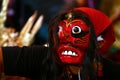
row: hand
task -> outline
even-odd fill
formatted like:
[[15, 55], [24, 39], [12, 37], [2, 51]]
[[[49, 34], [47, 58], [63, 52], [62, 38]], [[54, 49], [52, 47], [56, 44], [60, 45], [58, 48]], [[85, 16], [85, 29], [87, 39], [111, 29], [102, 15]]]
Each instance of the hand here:
[[[43, 21], [43, 15], [39, 16], [38, 20], [36, 21], [36, 23], [34, 24], [34, 21], [36, 20], [37, 12], [35, 11], [34, 14], [28, 20], [20, 33], [20, 34], [16, 42], [17, 42], [18, 46], [29, 46], [32, 42], [35, 35], [41, 27]], [[32, 27], [32, 25], [34, 26]], [[31, 28], [33, 28], [31, 29]], [[34, 25], [33, 24], [34, 24]]]

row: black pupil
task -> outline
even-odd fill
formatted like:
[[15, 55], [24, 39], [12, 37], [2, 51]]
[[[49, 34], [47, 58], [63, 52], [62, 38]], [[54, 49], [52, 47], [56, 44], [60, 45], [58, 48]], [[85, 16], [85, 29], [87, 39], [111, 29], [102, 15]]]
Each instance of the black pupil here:
[[74, 32], [79, 32], [79, 28], [78, 27], [74, 27]]

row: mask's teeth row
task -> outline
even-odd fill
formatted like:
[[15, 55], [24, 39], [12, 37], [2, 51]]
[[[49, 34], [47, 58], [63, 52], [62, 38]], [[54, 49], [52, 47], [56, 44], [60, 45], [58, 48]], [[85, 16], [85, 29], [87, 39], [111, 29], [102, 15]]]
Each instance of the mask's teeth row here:
[[68, 50], [70, 51], [66, 50], [62, 52], [62, 55], [74, 56], [78, 56], [75, 52]]

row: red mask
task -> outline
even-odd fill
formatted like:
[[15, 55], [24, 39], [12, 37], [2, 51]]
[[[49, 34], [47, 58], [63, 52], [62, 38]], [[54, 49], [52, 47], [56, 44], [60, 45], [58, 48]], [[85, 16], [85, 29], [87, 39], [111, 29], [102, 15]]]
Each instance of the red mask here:
[[67, 20], [61, 21], [59, 25], [59, 29], [58, 34], [60, 42], [59, 46], [58, 44], [57, 52], [60, 59], [63, 63], [72, 64], [82, 64], [84, 55], [85, 53], [85, 51], [88, 47], [90, 42], [89, 38], [90, 38], [89, 28], [83, 20], [79, 19], [75, 19], [71, 21]]
[[[59, 29], [58, 34], [59, 40], [59, 44], [57, 48], [57, 52], [60, 59], [63, 63], [68, 64], [80, 64], [80, 66], [83, 62], [83, 58], [84, 58], [85, 51], [88, 47], [90, 43], [90, 27], [87, 26], [85, 22], [81, 19], [77, 19], [79, 18], [72, 20], [67, 20], [69, 19], [64, 20], [59, 23]], [[107, 16], [101, 12], [97, 10], [90, 8], [81, 7], [79, 8], [75, 8], [73, 11], [81, 12], [88, 16], [88, 17], [93, 25], [94, 30], [96, 35], [96, 40], [97, 38], [97, 37], [101, 36], [99, 40], [98, 39], [98, 43], [100, 42], [99, 46], [97, 47], [99, 48], [98, 51], [99, 54], [103, 54], [106, 53], [109, 48], [113, 43], [115, 40], [112, 24], [111, 26], [111, 22]], [[56, 42], [55, 39], [54, 42]]]

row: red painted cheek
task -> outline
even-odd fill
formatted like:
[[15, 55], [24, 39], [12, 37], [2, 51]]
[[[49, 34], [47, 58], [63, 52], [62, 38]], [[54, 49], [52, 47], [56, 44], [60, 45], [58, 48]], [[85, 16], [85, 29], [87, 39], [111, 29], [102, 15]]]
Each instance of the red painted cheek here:
[[68, 41], [74, 39], [72, 38], [71, 37], [71, 30], [70, 32], [67, 28], [67, 31], [65, 28], [64, 30], [60, 30], [58, 33], [58, 36], [60, 40], [60, 42], [70, 42], [72, 41]]
[[81, 39], [75, 39], [73, 45], [80, 48], [80, 49], [85, 50], [87, 49], [90, 43], [90, 35], [89, 34], [87, 35]]

